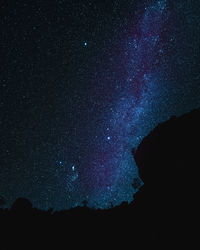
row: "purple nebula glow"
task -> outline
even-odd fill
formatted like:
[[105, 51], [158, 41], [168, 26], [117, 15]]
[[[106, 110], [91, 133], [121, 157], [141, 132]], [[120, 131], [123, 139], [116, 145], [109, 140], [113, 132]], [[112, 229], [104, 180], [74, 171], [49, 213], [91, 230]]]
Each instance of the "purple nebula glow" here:
[[130, 186], [134, 177], [138, 177], [138, 173], [137, 168], [131, 154], [131, 150], [133, 146], [137, 146], [141, 138], [144, 134], [144, 129], [143, 125], [145, 117], [148, 114], [152, 96], [150, 93], [157, 90], [158, 86], [155, 80], [159, 74], [161, 64], [164, 59], [163, 54], [163, 48], [164, 41], [163, 34], [169, 15], [166, 5], [166, 1], [162, 0], [147, 8], [142, 18], [138, 23], [136, 28], [133, 32], [126, 45], [123, 61], [126, 61], [126, 70], [127, 72], [126, 81], [120, 83], [121, 92], [112, 99], [112, 104], [107, 113], [102, 123], [97, 125], [99, 130], [98, 136], [99, 140], [92, 147], [91, 151], [88, 156], [88, 164], [85, 174], [85, 185], [90, 192], [90, 196], [92, 196], [92, 200], [96, 200], [99, 205], [112, 202], [117, 199], [119, 203], [124, 200], [131, 200], [133, 195], [138, 190], [134, 190], [130, 187], [131, 192], [126, 192], [128, 184]]

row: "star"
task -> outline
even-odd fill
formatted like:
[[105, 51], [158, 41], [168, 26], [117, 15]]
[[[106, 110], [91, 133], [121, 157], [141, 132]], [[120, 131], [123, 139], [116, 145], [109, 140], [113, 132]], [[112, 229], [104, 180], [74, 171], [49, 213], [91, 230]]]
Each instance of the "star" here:
[[[118, 0], [118, 5], [124, 8], [114, 8], [105, 12], [105, 6], [94, 2], [91, 6], [86, 5], [83, 0], [69, 6], [69, 1], [63, 1], [62, 8], [54, 9], [54, 5], [39, 0], [36, 7], [39, 12], [37, 23], [35, 21], [35, 7], [26, 5], [21, 0], [11, 12], [5, 2], [2, 7], [6, 10], [2, 15], [4, 22], [0, 22], [0, 28], [8, 34], [2, 38], [3, 53], [2, 60], [6, 62], [1, 66], [2, 83], [0, 87], [1, 128], [0, 133], [1, 162], [0, 177], [0, 193], [6, 200], [9, 206], [19, 196], [29, 197], [36, 207], [43, 209], [50, 207], [60, 210], [80, 205], [85, 198], [91, 208], [106, 208], [119, 205], [124, 201], [131, 202], [137, 189], [132, 186], [134, 178], [138, 178], [138, 168], [132, 154], [132, 148], [136, 149], [143, 138], [159, 123], [169, 119], [172, 114], [178, 116], [200, 106], [198, 78], [200, 80], [198, 65], [199, 51], [198, 12], [198, 0], [185, 5], [178, 0], [174, 0], [172, 5], [169, 0], [139, 1], [138, 7], [134, 0], [128, 1]], [[27, 11], [27, 15], [23, 15], [23, 23], [21, 17], [21, 11]], [[12, 178], [10, 182], [10, 166], [14, 166], [12, 170]], [[183, 17], [185, 22], [174, 22]], [[17, 43], [17, 49], [12, 48]], [[14, 37], [13, 42], [9, 37]], [[14, 85], [11, 89], [10, 82]]]

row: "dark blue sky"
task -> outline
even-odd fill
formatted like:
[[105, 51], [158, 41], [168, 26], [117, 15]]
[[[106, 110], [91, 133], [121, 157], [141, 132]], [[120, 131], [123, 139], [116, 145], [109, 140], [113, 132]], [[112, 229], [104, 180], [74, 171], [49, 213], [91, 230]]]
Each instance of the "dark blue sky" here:
[[56, 0], [52, 1], [17, 1], [2, 1], [0, 19], [1, 40], [0, 91], [0, 195], [4, 197], [9, 206], [18, 197], [25, 197], [30, 199], [34, 206], [44, 209], [51, 207], [58, 209], [68, 208], [82, 204], [82, 200], [87, 200], [90, 207], [103, 208], [119, 204], [123, 201], [132, 201], [135, 191], [132, 186], [134, 177], [139, 179], [137, 168], [130, 150], [137, 146], [143, 137], [159, 123], [168, 119], [173, 115], [180, 115], [200, 106], [199, 43], [200, 30], [199, 13], [199, 1], [162, 0], [158, 1], [85, 1], [81, 0], [73, 1]]

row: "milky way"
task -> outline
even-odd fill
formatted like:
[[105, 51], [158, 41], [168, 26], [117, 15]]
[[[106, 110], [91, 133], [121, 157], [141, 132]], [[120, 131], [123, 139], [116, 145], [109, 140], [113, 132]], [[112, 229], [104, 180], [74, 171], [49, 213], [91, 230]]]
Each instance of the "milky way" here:
[[167, 82], [166, 75], [170, 75], [170, 53], [167, 48], [171, 46], [177, 46], [174, 40], [176, 39], [169, 25], [173, 22], [173, 11], [168, 4], [166, 0], [160, 0], [146, 7], [143, 15], [127, 39], [122, 59], [126, 64], [127, 73], [124, 81], [116, 84], [115, 89], [119, 88], [120, 92], [112, 96], [112, 104], [107, 111], [103, 121], [100, 125], [99, 141], [91, 146], [91, 151], [88, 157], [88, 166], [86, 172], [87, 177], [85, 181], [88, 188], [89, 186], [89, 204], [103, 208], [108, 207], [112, 204], [117, 205], [124, 201], [131, 201], [135, 192], [137, 192], [138, 185], [135, 190], [132, 186], [134, 179], [139, 179], [137, 167], [131, 154], [131, 148], [136, 148], [143, 137], [158, 123], [169, 118], [169, 116], [178, 112], [169, 110], [165, 114], [166, 103], [171, 94], [170, 91], [177, 91], [178, 87], [172, 90], [167, 86]]
[[3, 49], [0, 92], [1, 159], [0, 176], [0, 194], [10, 206], [18, 196], [30, 199], [34, 206], [43, 209], [51, 207], [59, 210], [81, 205], [84, 200], [88, 201], [88, 206], [96, 208], [106, 208], [120, 204], [124, 201], [131, 202], [139, 188], [143, 183], [138, 174], [138, 170], [132, 154], [132, 149], [137, 147], [141, 141], [158, 123], [166, 121], [173, 115], [178, 116], [200, 106], [199, 61], [200, 22], [199, 17], [199, 1], [166, 0], [144, 1], [86, 1], [82, 0], [72, 1], [52, 1], [50, 5], [44, 1], [22, 1], [8, 5], [4, 3], [1, 24]]
[[[119, 204], [123, 201], [132, 201], [133, 195], [138, 189], [134, 190], [132, 186], [134, 178], [139, 178], [138, 175], [137, 167], [131, 154], [131, 149], [137, 146], [139, 142], [149, 127], [148, 122], [153, 113], [148, 114], [152, 104], [152, 98], [155, 98], [160, 90], [159, 81], [162, 81], [162, 75], [159, 80], [157, 76], [162, 74], [161, 69], [161, 64], [164, 57], [162, 32], [165, 27], [169, 15], [166, 9], [166, 1], [160, 1], [147, 7], [143, 16], [137, 25], [137, 29], [133, 30], [132, 36], [129, 40], [124, 54], [127, 64], [127, 79], [116, 86], [116, 88], [120, 88], [120, 93], [115, 95], [112, 101], [112, 105], [109, 109], [104, 118], [103, 122], [100, 126], [99, 142], [92, 145], [87, 170], [86, 169], [87, 178], [86, 182], [89, 189], [92, 202], [98, 207], [107, 207], [111, 204]], [[155, 105], [160, 105], [158, 101]]]

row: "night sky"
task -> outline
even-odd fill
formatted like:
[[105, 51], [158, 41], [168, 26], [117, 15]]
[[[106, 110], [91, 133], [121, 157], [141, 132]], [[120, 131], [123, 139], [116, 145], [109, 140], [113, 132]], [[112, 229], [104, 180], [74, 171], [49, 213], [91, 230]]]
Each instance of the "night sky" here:
[[81, 205], [83, 200], [87, 200], [90, 207], [99, 208], [106, 208], [117, 205], [124, 201], [132, 202], [134, 193], [138, 191], [138, 185], [132, 185], [134, 179], [142, 185], [135, 162], [131, 153], [132, 147], [136, 148], [142, 139], [159, 123], [167, 120], [173, 115], [178, 116], [200, 106], [200, 62], [200, 5], [199, 0], [148, 1], [124, 0], [95, 0], [52, 0], [48, 1], [36, 0], [2, 0], [0, 10], [0, 157], [0, 196], [3, 196], [9, 207], [18, 196], [30, 199], [34, 206], [43, 209], [53, 208], [57, 210], [69, 208]]

